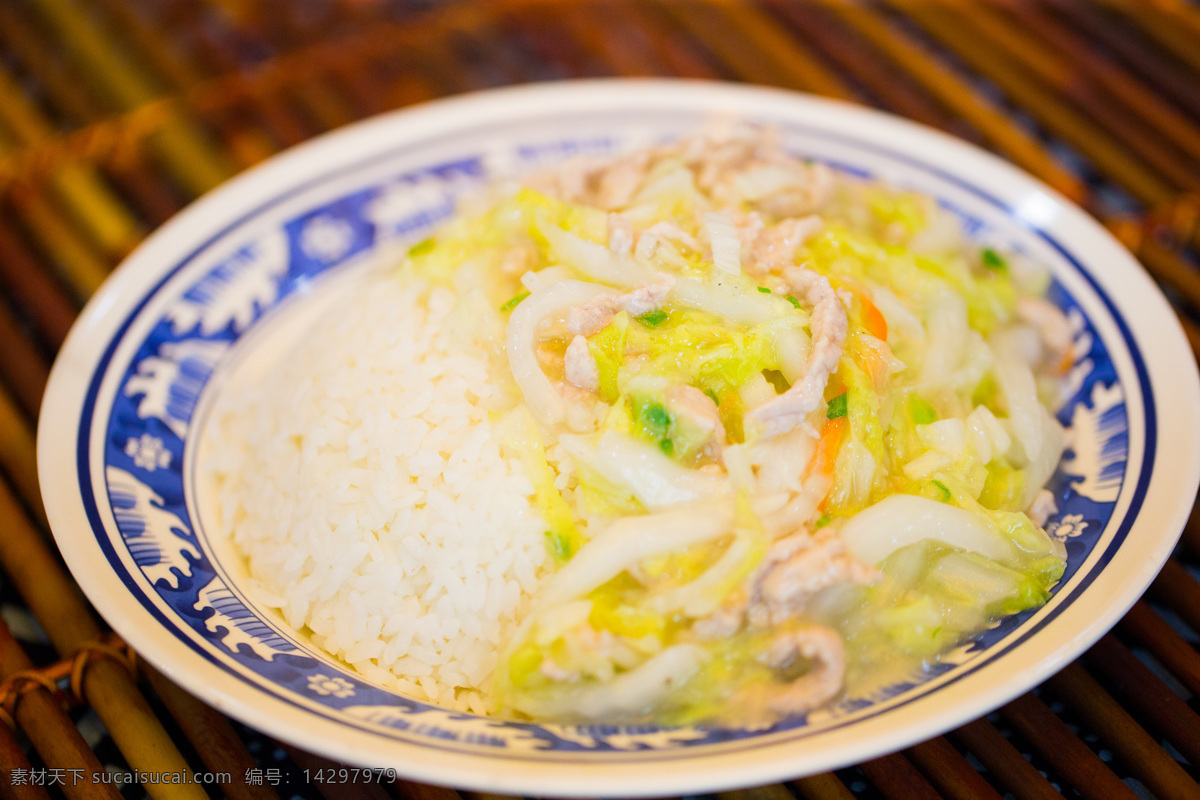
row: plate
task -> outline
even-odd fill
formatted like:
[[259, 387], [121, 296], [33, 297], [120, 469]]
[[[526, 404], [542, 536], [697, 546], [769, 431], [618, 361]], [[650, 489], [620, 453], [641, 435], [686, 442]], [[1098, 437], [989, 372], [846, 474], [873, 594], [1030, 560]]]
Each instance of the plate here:
[[[676, 81], [597, 81], [496, 90], [447, 100], [366, 121], [304, 144], [227, 183], [161, 228], [117, 270], [82, 312], [54, 367], [44, 402], [38, 440], [39, 473], [53, 533], [74, 576], [105, 619], [148, 661], [209, 704], [280, 739], [350, 764], [389, 769], [417, 780], [518, 795], [655, 795], [747, 786], [837, 768], [910, 745], [982, 715], [1037, 684], [1072, 660], [1122, 617], [1167, 559], [1194, 499], [1200, 473], [1199, 386], [1195, 363], [1168, 304], [1138, 264], [1102, 227], [1052, 190], [996, 158], [951, 137], [871, 110], [776, 90]], [[604, 154], [685, 135], [718, 115], [778, 126], [786, 146], [800, 156], [931, 195], [960, 218], [970, 238], [1024, 254], [1050, 268], [1054, 277], [1050, 298], [1069, 314], [1078, 355], [1059, 420], [1072, 429], [1072, 442], [1050, 484], [1060, 508], [1047, 528], [1068, 550], [1067, 572], [1045, 607], [1006, 619], [927, 670], [828, 708], [760, 729], [534, 725], [504, 722], [435, 708], [382, 689], [322, 653], [243, 592], [245, 567], [226, 543], [210, 538], [194, 464], [207, 409], [228, 375], [302, 332], [314, 308], [337, 306], [339, 284], [366, 265], [395, 258], [452, 213], [457, 199], [496, 177], [537, 169], [580, 153]]]

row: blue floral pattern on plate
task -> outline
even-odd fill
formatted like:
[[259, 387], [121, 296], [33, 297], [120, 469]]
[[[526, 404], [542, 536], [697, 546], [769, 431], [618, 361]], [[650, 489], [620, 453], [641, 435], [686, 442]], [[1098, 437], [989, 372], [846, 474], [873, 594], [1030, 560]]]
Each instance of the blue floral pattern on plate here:
[[[588, 751], [653, 752], [740, 741], [783, 732], [802, 737], [851, 722], [927, 692], [1030, 633], [1037, 611], [1011, 616], [917, 675], [766, 729], [718, 728], [663, 729], [645, 726], [543, 726], [503, 722], [435, 708], [375, 686], [347, 668], [337, 667], [248, 601], [209, 557], [197, 522], [189, 511], [185, 452], [198, 428], [196, 414], [201, 395], [247, 333], [315, 290], [329, 274], [422, 237], [453, 212], [456, 199], [495, 175], [549, 164], [578, 153], [604, 153], [620, 147], [622, 138], [616, 135], [528, 140], [412, 170], [366, 176], [350, 189], [329, 190], [321, 200], [238, 241], [238, 229], [209, 245], [228, 244], [232, 249], [184, 287], [170, 277], [150, 293], [157, 298], [177, 293], [142, 337], [128, 362], [108, 415], [82, 425], [85, 442], [89, 424], [105, 425], [104, 469], [108, 502], [117, 524], [103, 544], [114, 569], [122, 570], [122, 549], [145, 579], [125, 579], [133, 592], [153, 593], [175, 614], [176, 635], [216, 663], [278, 697], [312, 709], [342, 723], [433, 746], [526, 754]], [[1073, 442], [1049, 485], [1059, 507], [1047, 528], [1066, 545], [1069, 563], [1060, 588], [1081, 569], [1105, 533], [1126, 477], [1129, 424], [1124, 392], [1104, 340], [1062, 283], [1054, 282], [1049, 298], [1067, 312], [1074, 328], [1077, 361], [1070, 377], [1072, 395], [1058, 412], [1059, 421], [1075, 430]], [[1020, 250], [1020, 240], [952, 200], [938, 197], [961, 218], [970, 236]], [[827, 155], [815, 146], [803, 154], [859, 174], [872, 174], [872, 168]], [[1108, 553], [1089, 568], [1097, 571], [1112, 555]], [[875, 149], [872, 157], [886, 161], [892, 156]], [[1115, 551], [1120, 537], [1112, 537], [1105, 546]], [[988, 195], [968, 187], [987, 205]]]

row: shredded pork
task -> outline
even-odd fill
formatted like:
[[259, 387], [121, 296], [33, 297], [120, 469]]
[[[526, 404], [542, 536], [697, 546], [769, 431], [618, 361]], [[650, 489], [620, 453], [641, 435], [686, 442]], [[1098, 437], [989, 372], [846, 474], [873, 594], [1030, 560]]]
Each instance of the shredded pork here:
[[633, 316], [644, 315], [659, 308], [675, 284], [674, 278], [669, 275], [662, 275], [656, 283], [644, 285], [624, 294], [608, 294], [600, 295], [577, 306], [571, 307], [568, 312], [567, 327], [570, 332], [576, 335], [588, 336], [606, 327], [618, 312], [624, 311]]
[[750, 411], [746, 416], [747, 421], [762, 427], [764, 435], [773, 436], [790, 430], [803, 422], [808, 414], [820, 406], [829, 376], [837, 367], [848, 330], [848, 321], [844, 307], [826, 277], [805, 268], [791, 267], [783, 271], [783, 277], [792, 288], [813, 310], [810, 326], [812, 333], [812, 348], [802, 376], [785, 392]]

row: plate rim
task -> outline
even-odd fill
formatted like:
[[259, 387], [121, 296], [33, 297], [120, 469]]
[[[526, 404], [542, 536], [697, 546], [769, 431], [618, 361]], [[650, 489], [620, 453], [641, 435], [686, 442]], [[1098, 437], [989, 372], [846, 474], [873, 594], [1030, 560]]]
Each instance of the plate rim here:
[[[488, 90], [381, 115], [314, 138], [247, 171], [200, 199], [153, 233], [114, 273], [90, 301], [72, 329], [50, 374], [40, 420], [78, 420], [84, 405], [77, 388], [89, 384], [98, 354], [108, 346], [114, 327], [133, 306], [121, 297], [140, 297], [148, 282], [183, 254], [218, 227], [207, 223], [234, 220], [238, 213], [301, 183], [290, 173], [321, 174], [341, 160], [340, 150], [355, 141], [368, 141], [387, 130], [405, 128], [405, 137], [418, 138], [439, 127], [452, 130], [473, 114], [496, 113], [515, 119], [537, 107], [567, 107], [587, 101], [620, 105], [668, 98], [735, 107], [772, 104], [841, 118], [841, 124], [870, 122], [908, 138], [944, 147], [953, 159], [971, 162], [1049, 196], [1069, 222], [1089, 234], [1122, 265], [1105, 271], [1129, 271], [1131, 284], [1120, 288], [1145, 303], [1162, 311], [1153, 328], [1156, 349], [1146, 347], [1148, 330], [1133, 338], [1141, 347], [1146, 368], [1182, 351], [1191, 365], [1172, 392], [1155, 391], [1151, 402], [1193, 409], [1200, 400], [1200, 384], [1189, 348], [1169, 306], [1129, 254], [1100, 225], [1044, 184], [987, 152], [924, 126], [870, 109], [781, 90], [707, 82], [652, 79], [617, 79], [566, 82]], [[1009, 679], [1004, 691], [952, 707], [922, 708], [922, 725], [897, 734], [841, 744], [839, 757], [805, 767], [774, 752], [793, 745], [766, 746], [751, 759], [709, 754], [702, 766], [696, 763], [704, 750], [680, 751], [678, 759], [621, 765], [623, 774], [586, 774], [593, 766], [525, 762], [421, 749], [404, 762], [405, 777], [470, 788], [562, 794], [650, 794], [731, 787], [850, 763], [926, 738], [996, 707], [1038, 683], [1100, 637], [1136, 601], [1169, 555], [1190, 507], [1182, 507], [1167, 517], [1149, 555], [1118, 593], [1121, 601], [1110, 605], [1073, 639], [1052, 649], [1018, 679]], [[129, 595], [109, 594], [111, 573], [96, 574], [77, 548], [79, 537], [93, 538], [90, 524], [79, 533], [80, 487], [73, 469], [66, 483], [55, 467], [73, 456], [75, 431], [39, 424], [37, 448], [43, 498], [54, 535], [73, 574], [90, 601], [126, 640], [167, 675], [221, 710], [277, 737], [351, 763], [363, 763], [369, 756], [353, 745], [327, 741], [274, 715], [264, 718], [258, 689], [240, 692], [258, 697], [236, 697], [197, 676], [213, 667], [176, 640], [164, 647], [130, 618], [146, 614], [137, 604], [125, 609]], [[1200, 477], [1200, 432], [1192, 421], [1190, 458], [1176, 464], [1176, 486], [1195, 486]], [[1117, 303], [1120, 317], [1133, 327], [1126, 302]], [[388, 740], [385, 747], [399, 752], [416, 746]], [[1111, 294], [1113, 287], [1089, 266], [1089, 273]], [[288, 714], [312, 720], [308, 712], [292, 710]], [[1161, 451], [1150, 468], [1160, 471]], [[68, 512], [69, 499], [78, 504]]]

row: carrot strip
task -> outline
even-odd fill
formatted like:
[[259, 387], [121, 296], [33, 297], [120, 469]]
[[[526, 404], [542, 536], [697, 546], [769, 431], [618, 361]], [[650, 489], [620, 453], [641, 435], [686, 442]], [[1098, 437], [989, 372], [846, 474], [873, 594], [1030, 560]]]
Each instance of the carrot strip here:
[[832, 475], [837, 456], [843, 441], [848, 424], [846, 417], [838, 417], [827, 421], [821, 432], [814, 461], [815, 472], [826, 475]]
[[863, 324], [868, 333], [882, 341], [887, 341], [888, 331], [887, 323], [885, 318], [865, 292], [857, 293], [863, 307]]

